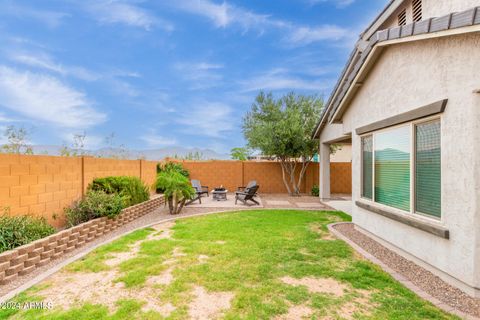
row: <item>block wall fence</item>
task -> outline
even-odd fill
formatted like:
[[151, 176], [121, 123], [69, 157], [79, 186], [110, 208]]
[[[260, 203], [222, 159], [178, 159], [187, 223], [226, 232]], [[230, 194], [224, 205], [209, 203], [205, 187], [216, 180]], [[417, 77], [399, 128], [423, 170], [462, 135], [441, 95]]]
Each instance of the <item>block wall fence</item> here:
[[154, 185], [156, 174], [156, 161], [104, 159], [104, 158], [15, 155], [0, 154], [0, 213], [6, 207], [11, 215], [21, 215], [44, 216], [54, 227], [62, 227], [65, 222], [63, 209], [82, 197], [88, 186], [94, 178], [119, 175], [140, 177], [149, 187]]
[[[256, 180], [260, 186], [259, 193], [285, 193], [286, 191], [283, 181], [281, 167], [278, 162], [252, 162], [230, 161], [204, 161], [172, 160], [170, 161], [180, 162], [184, 167], [190, 171], [191, 178], [200, 180], [203, 185], [207, 185], [211, 188], [222, 185], [230, 191], [234, 191], [240, 186], [244, 186], [251, 180]], [[331, 177], [331, 192], [336, 193], [351, 194], [351, 163], [330, 163]], [[305, 176], [301, 185], [301, 193], [310, 193], [313, 186], [319, 184], [319, 167], [318, 163], [311, 163], [307, 169]]]
[[[60, 227], [64, 225], [65, 221], [63, 210], [84, 195], [88, 186], [95, 178], [110, 176], [135, 176], [141, 178], [154, 191], [153, 187], [156, 177], [156, 169], [157, 161], [105, 159], [105, 158], [14, 155], [0, 154], [0, 215], [4, 208], [8, 208], [10, 215], [21, 215], [44, 216], [54, 227]], [[179, 161], [190, 171], [192, 179], [199, 179], [202, 183], [212, 188], [222, 185], [233, 192], [239, 186], [243, 186], [251, 180], [256, 180], [260, 186], [260, 193], [285, 193], [280, 164], [276, 162], [259, 162], [219, 161]], [[331, 163], [331, 189], [333, 193], [351, 193], [351, 163]], [[313, 185], [318, 185], [319, 175], [319, 169], [318, 164], [312, 163], [308, 168], [301, 186], [301, 193], [309, 193]]]

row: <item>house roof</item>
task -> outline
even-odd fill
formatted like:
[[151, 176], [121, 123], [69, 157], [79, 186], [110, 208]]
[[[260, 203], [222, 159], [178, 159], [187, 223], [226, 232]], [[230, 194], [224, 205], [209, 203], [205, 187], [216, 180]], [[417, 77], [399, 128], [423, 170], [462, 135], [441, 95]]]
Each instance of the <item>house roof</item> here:
[[[480, 7], [476, 7], [459, 13], [453, 13], [440, 17], [428, 19], [406, 25], [383, 30], [375, 32], [363, 45], [365, 48], [362, 52], [356, 48], [352, 53], [321, 115], [320, 120], [312, 134], [315, 138], [319, 137], [321, 131], [326, 123], [338, 121], [343, 113], [343, 107], [347, 96], [352, 92], [356, 92], [361, 83], [356, 83], [358, 77], [361, 71], [366, 69], [366, 64], [370, 62], [372, 57], [378, 56], [381, 52], [378, 48], [416, 38], [421, 39], [421, 36], [437, 34], [440, 36], [442, 32], [462, 28], [480, 25]], [[385, 19], [386, 12], [390, 12], [395, 4], [400, 4], [404, 1], [399, 1], [393, 0], [362, 35], [363, 36], [370, 32], [373, 26], [377, 25], [379, 21]]]

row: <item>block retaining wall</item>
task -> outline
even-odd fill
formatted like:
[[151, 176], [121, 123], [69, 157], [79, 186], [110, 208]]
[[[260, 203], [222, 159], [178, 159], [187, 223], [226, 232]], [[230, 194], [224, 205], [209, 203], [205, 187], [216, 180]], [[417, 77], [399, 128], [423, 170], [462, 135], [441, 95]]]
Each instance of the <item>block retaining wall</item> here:
[[51, 261], [60, 257], [64, 254], [68, 253], [77, 248], [81, 247], [95, 239], [116, 229], [154, 210], [164, 203], [164, 198], [161, 196], [124, 209], [117, 217], [111, 219], [104, 217], [95, 219], [57, 233], [44, 238], [6, 252], [0, 254], [0, 285], [8, 283], [14, 280], [19, 276], [27, 275], [37, 268], [45, 265]]

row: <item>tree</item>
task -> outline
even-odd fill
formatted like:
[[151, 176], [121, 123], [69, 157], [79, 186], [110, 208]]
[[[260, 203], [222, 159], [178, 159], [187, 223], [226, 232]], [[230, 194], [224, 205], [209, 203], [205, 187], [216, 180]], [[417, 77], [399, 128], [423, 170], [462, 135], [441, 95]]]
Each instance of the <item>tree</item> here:
[[84, 132], [80, 134], [74, 134], [73, 138], [73, 142], [71, 146], [69, 146], [64, 143], [64, 144], [60, 150], [60, 155], [63, 156], [83, 156], [87, 154], [86, 150], [85, 149], [86, 132]]
[[116, 142], [115, 134], [113, 131], [112, 133], [105, 137], [105, 143], [107, 147], [99, 154], [99, 157], [101, 157], [119, 159], [128, 159], [129, 157], [129, 151], [125, 145], [121, 144], [117, 145]]
[[238, 147], [230, 149], [232, 150], [230, 154], [232, 159], [235, 160], [246, 161], [251, 154], [250, 150], [248, 148], [244, 147]]
[[195, 195], [195, 191], [192, 187], [188, 178], [183, 175], [179, 172], [172, 170], [162, 171], [157, 175], [156, 188], [162, 190], [164, 194], [166, 201], [168, 205], [170, 214], [179, 214], [185, 205], [185, 203]]
[[8, 142], [2, 146], [0, 150], [4, 153], [17, 154], [29, 154], [29, 155], [33, 154], [33, 149], [28, 143], [29, 133], [26, 129], [22, 127], [18, 128], [10, 124], [5, 130], [4, 135], [7, 139]]
[[250, 148], [260, 150], [263, 154], [277, 158], [281, 165], [283, 181], [289, 194], [297, 197], [300, 193], [300, 187], [307, 168], [314, 156], [318, 151], [318, 141], [312, 138], [312, 133], [319, 119], [323, 105], [323, 100], [315, 96], [305, 96], [292, 93], [286, 95], [276, 100], [271, 93], [267, 94], [261, 92], [256, 98], [251, 109], [243, 119], [243, 132]]

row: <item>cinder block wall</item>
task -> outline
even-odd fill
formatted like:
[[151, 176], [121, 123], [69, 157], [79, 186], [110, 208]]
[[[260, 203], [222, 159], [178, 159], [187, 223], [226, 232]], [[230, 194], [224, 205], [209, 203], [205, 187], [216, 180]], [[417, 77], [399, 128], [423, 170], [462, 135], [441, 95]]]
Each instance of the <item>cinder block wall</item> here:
[[[182, 163], [184, 167], [190, 171], [192, 179], [196, 179], [200, 180], [202, 184], [213, 188], [222, 185], [231, 191], [235, 191], [237, 187], [246, 185], [251, 180], [256, 180], [260, 186], [260, 193], [285, 193], [286, 189], [283, 183], [281, 165], [277, 162], [252, 162], [230, 161], [176, 161]], [[331, 187], [332, 193], [351, 193], [351, 163], [331, 163]], [[317, 163], [311, 163], [307, 169], [306, 173], [301, 185], [301, 193], [310, 193], [311, 189], [314, 185], [318, 185], [319, 177], [319, 167]]]
[[94, 178], [110, 176], [134, 176], [139, 177], [149, 186], [153, 186], [156, 175], [156, 161], [104, 159], [89, 157], [28, 156], [24, 155], [12, 155], [0, 154], [0, 214], [6, 207], [14, 215], [22, 215], [43, 216], [53, 225], [57, 227], [63, 226], [65, 222], [63, 209], [82, 197], [88, 185]]

